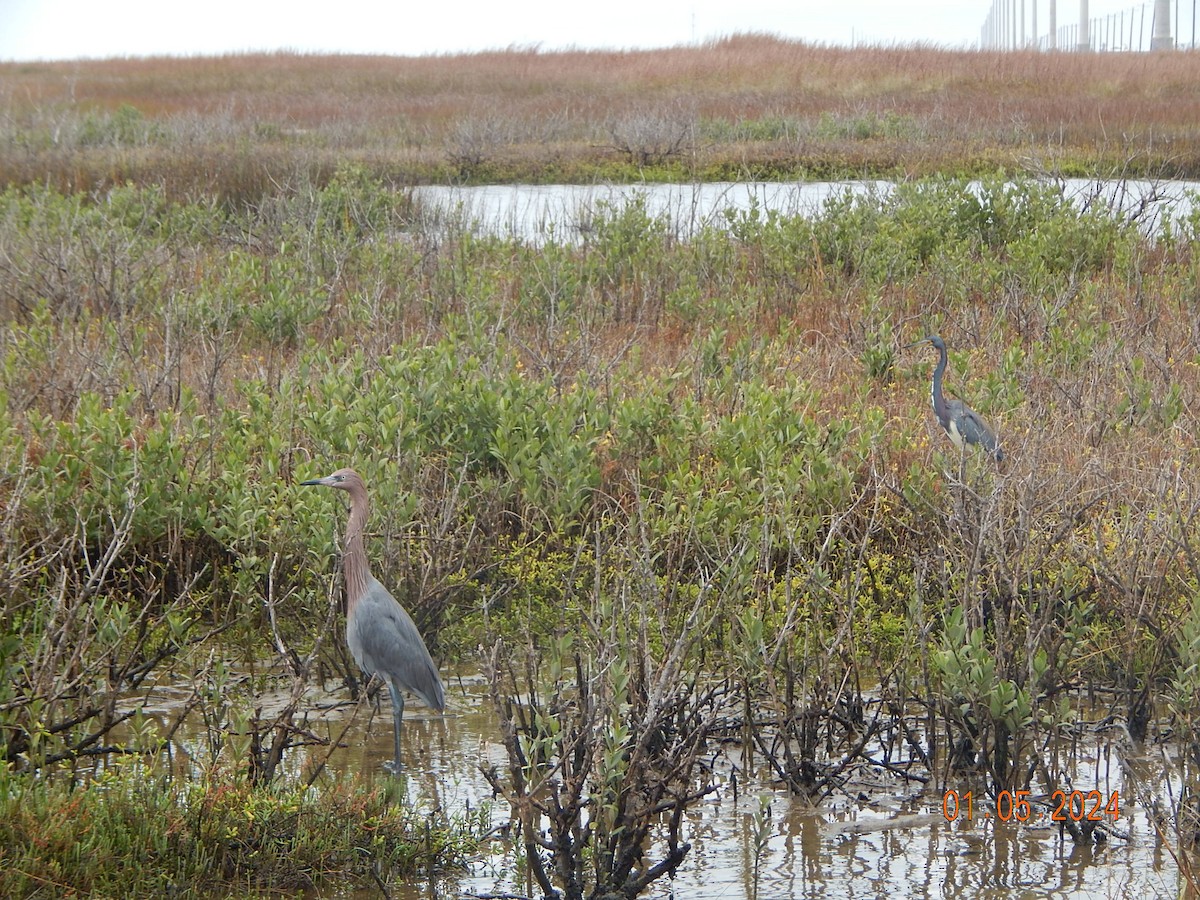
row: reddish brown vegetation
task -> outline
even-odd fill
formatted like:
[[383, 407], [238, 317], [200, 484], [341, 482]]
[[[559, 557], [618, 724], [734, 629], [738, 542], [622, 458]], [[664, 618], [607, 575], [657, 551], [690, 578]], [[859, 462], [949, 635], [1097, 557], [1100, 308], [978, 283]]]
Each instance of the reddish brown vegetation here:
[[[0, 81], [7, 85], [0, 183], [46, 180], [80, 188], [122, 178], [153, 178], [194, 191], [212, 186], [205, 164], [138, 150], [139, 144], [177, 150], [182, 142], [221, 173], [245, 167], [278, 179], [302, 173], [321, 182], [338, 162], [356, 160], [394, 180], [588, 180], [599, 178], [879, 174], [910, 175], [1048, 166], [1071, 172], [1122, 170], [1194, 177], [1200, 170], [1196, 123], [1200, 121], [1200, 54], [1064, 54], [951, 51], [921, 47], [835, 49], [745, 34], [701, 46], [645, 51], [571, 51], [543, 53], [531, 48], [452, 56], [406, 57], [314, 56], [287, 54], [0, 64]], [[102, 125], [125, 109], [142, 129], [113, 136]]]

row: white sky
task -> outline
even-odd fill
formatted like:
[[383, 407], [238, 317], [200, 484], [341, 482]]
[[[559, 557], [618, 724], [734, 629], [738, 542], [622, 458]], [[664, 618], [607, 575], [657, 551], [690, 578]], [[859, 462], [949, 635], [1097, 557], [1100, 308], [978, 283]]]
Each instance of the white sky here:
[[594, 0], [327, 0], [211, 0], [187, 4], [172, 0], [0, 0], [0, 60], [63, 59], [86, 57], [207, 54], [284, 49], [303, 51], [417, 55], [536, 45], [547, 51], [567, 47], [660, 47], [687, 43], [739, 32], [759, 31], [826, 44], [926, 42], [961, 47], [975, 44], [993, 0]]

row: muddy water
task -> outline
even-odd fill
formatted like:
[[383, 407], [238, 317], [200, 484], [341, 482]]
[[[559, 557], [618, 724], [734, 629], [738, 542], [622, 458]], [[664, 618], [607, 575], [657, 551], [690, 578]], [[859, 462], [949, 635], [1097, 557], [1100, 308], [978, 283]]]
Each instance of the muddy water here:
[[[1144, 785], [1168, 785], [1165, 773], [1174, 768], [1160, 749], [1124, 760], [1108, 746], [1109, 735], [1079, 745], [1075, 788], [1120, 798], [1116, 819], [1105, 819], [1116, 835], [1099, 846], [1078, 846], [1050, 820], [1052, 805], [1035, 804], [1026, 823], [1001, 822], [994, 802], [974, 796], [971, 821], [962, 810], [953, 823], [945, 818], [943, 792], [928, 792], [864, 769], [847, 788], [816, 808], [792, 798], [761, 774], [729, 780], [737, 760], [717, 758], [723, 788], [695, 807], [687, 819], [687, 839], [693, 846], [673, 881], [662, 879], [646, 896], [665, 898], [860, 898], [867, 897], [990, 898], [1151, 898], [1179, 896], [1182, 883], [1175, 863], [1147, 817], [1145, 803], [1156, 798]], [[405, 713], [406, 792], [411, 803], [452, 812], [489, 806], [494, 825], [508, 822], [507, 806], [493, 799], [480, 765], [507, 765], [482, 676], [466, 674], [449, 679], [448, 714], [440, 717], [412, 700]], [[334, 772], [355, 772], [365, 779], [392, 778], [382, 767], [392, 754], [390, 711], [386, 699], [376, 712], [369, 703], [353, 705], [341, 691], [312, 694], [307, 726], [320, 737], [344, 736], [345, 748], [330, 753], [320, 746], [290, 753], [287, 762], [293, 774], [321, 759]], [[423, 881], [397, 887], [394, 896], [408, 898], [502, 895], [541, 896], [522, 877], [513, 847], [498, 838], [468, 872], [431, 883]], [[765, 845], [757, 856], [754, 821], [762, 796], [770, 802]], [[204, 754], [196, 732], [180, 741], [184, 755]], [[970, 785], [950, 785], [964, 796]], [[261, 697], [268, 711], [273, 698]]]

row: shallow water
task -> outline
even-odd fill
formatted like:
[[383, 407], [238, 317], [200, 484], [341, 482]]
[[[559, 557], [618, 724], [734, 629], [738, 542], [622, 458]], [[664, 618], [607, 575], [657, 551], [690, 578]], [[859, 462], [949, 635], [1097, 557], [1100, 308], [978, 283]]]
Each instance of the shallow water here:
[[[994, 898], [1154, 898], [1180, 895], [1178, 868], [1147, 816], [1131, 772], [1139, 770], [1150, 784], [1172, 765], [1159, 749], [1125, 759], [1101, 748], [1099, 735], [1090, 749], [1081, 749], [1074, 788], [1119, 795], [1119, 814], [1110, 824], [1118, 836], [1099, 846], [1078, 846], [1049, 819], [1050, 806], [1036, 805], [1027, 823], [999, 822], [994, 802], [974, 799], [973, 820], [946, 821], [942, 792], [927, 792], [864, 769], [847, 790], [814, 808], [765, 780], [741, 779], [736, 789], [728, 779], [734, 760], [717, 760], [723, 788], [695, 806], [687, 818], [686, 837], [693, 847], [673, 880], [661, 879], [645, 896], [661, 898], [861, 898], [865, 897]], [[455, 812], [489, 805], [494, 826], [508, 822], [508, 806], [493, 799], [480, 765], [507, 765], [483, 677], [476, 673], [450, 679], [447, 714], [439, 717], [413, 700], [407, 705], [404, 728], [407, 797], [417, 805]], [[321, 759], [335, 772], [354, 771], [369, 779], [392, 778], [382, 767], [392, 755], [391, 718], [386, 698], [381, 709], [347, 703], [343, 691], [312, 694], [308, 726], [319, 736], [339, 734], [346, 723], [353, 721], [343, 749], [310, 748], [291, 752], [286, 762], [292, 772]], [[467, 874], [395, 886], [394, 897], [412, 898], [501, 895], [541, 896], [538, 890], [522, 880], [512, 846], [497, 839]], [[753, 818], [762, 796], [770, 799], [769, 839], [759, 859], [755, 860]], [[964, 794], [969, 785], [951, 786]]]
[[[665, 218], [672, 233], [684, 240], [706, 227], [725, 227], [730, 215], [753, 209], [811, 216], [831, 197], [877, 191], [886, 194], [895, 186], [887, 181], [837, 181], [833, 182], [716, 182], [683, 184], [422, 186], [415, 189], [414, 196], [444, 219], [465, 224], [480, 233], [521, 239], [533, 243], [548, 241], [570, 242], [583, 241], [596, 214], [604, 207], [619, 209], [636, 198], [645, 204], [647, 215]], [[1192, 212], [1191, 192], [1200, 191], [1200, 182], [1177, 181], [1064, 179], [1063, 193], [1077, 203], [1100, 204], [1124, 216], [1142, 210], [1137, 219], [1148, 233], [1158, 230], [1165, 219], [1178, 219]]]

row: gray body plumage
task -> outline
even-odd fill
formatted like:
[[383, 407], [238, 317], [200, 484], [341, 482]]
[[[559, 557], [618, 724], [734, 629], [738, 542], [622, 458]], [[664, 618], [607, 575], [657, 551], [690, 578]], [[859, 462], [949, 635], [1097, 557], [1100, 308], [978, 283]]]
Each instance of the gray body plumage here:
[[953, 443], [961, 450], [968, 446], [980, 446], [998, 462], [1004, 460], [1004, 454], [994, 433], [975, 411], [958, 399], [947, 400], [944, 396], [942, 387], [944, 374], [948, 361], [946, 346], [939, 335], [930, 335], [908, 346], [914, 346], [925, 343], [931, 344], [940, 354], [931, 380], [931, 401], [936, 418]]
[[347, 619], [347, 644], [356, 663], [369, 675], [378, 675], [389, 683], [408, 690], [433, 709], [442, 710], [445, 706], [443, 682], [411, 616], [374, 577], [368, 577], [366, 591], [358, 599], [353, 616]]
[[403, 691], [411, 692], [438, 712], [445, 708], [444, 686], [435, 665], [411, 616], [370, 572], [363, 543], [363, 531], [367, 520], [368, 502], [365, 486], [360, 476], [351, 469], [342, 469], [325, 478], [303, 481], [303, 485], [321, 485], [343, 490], [350, 494], [350, 508], [343, 552], [343, 571], [346, 588], [346, 640], [354, 660], [368, 676], [377, 676], [387, 683], [393, 706], [394, 746], [393, 772], [401, 769], [401, 724], [405, 704]]

